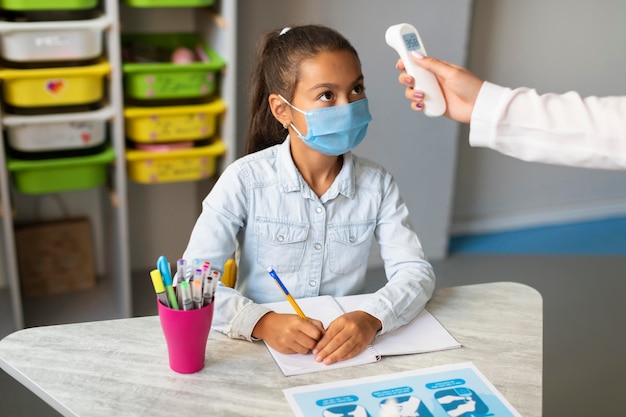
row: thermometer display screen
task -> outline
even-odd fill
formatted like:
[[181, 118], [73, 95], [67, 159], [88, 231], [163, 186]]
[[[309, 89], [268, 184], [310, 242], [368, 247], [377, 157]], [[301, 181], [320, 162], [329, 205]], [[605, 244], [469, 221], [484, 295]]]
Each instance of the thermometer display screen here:
[[407, 48], [409, 51], [418, 50], [420, 49], [420, 45], [417, 37], [415, 33], [408, 33], [403, 35], [403, 39]]

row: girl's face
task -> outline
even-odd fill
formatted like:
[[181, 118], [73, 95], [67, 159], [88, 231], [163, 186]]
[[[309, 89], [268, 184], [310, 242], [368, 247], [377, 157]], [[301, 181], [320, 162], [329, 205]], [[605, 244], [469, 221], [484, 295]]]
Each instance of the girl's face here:
[[[295, 90], [292, 105], [304, 111], [320, 108], [348, 104], [365, 98], [365, 89], [359, 61], [350, 51], [323, 52], [312, 58], [302, 61], [299, 67], [298, 80]], [[292, 122], [304, 136], [307, 131], [304, 115], [290, 108]]]

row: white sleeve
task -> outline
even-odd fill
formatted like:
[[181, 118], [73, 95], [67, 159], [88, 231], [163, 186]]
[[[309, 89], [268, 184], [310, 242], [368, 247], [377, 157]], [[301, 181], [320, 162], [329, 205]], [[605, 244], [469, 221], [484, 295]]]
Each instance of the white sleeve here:
[[626, 96], [614, 97], [591, 97], [583, 98], [576, 92], [540, 95], [534, 90], [526, 88], [509, 89], [485, 82], [480, 91], [472, 115], [470, 126], [470, 146], [491, 148], [504, 154], [528, 161], [592, 168], [615, 169], [626, 169]]

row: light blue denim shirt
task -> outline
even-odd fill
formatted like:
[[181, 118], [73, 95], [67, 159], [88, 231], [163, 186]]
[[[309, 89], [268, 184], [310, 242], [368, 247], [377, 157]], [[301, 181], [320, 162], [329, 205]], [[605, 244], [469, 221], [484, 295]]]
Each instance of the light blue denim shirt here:
[[[421, 311], [433, 293], [436, 280], [431, 266], [425, 258], [420, 242], [411, 224], [409, 213], [392, 175], [379, 165], [350, 153], [344, 154], [343, 167], [332, 185], [319, 199], [299, 173], [290, 155], [290, 141], [288, 137], [283, 143], [241, 158], [226, 168], [205, 200], [183, 256], [187, 260], [197, 259], [210, 261], [215, 269], [220, 269], [235, 250], [238, 267], [236, 289], [230, 289], [220, 284], [217, 289], [213, 328], [231, 337], [252, 340], [251, 334], [258, 320], [270, 310], [258, 303], [284, 301], [284, 296], [266, 270], [272, 267], [295, 298], [329, 295], [338, 296], [357, 294], [364, 291], [367, 263], [372, 242], [375, 238], [380, 249], [388, 282], [360, 309], [379, 319], [383, 326], [379, 334], [393, 330], [407, 323]], [[315, 313], [306, 313], [314, 319]]]

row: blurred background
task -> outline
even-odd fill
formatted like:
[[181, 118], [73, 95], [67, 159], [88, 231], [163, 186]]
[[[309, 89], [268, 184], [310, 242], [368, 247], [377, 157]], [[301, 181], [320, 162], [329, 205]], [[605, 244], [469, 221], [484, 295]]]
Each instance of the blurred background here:
[[[379, 162], [395, 175], [426, 252], [435, 267], [439, 287], [495, 281], [518, 281], [539, 289], [544, 301], [544, 416], [622, 415], [626, 405], [622, 391], [626, 384], [625, 294], [626, 290], [626, 172], [593, 170], [523, 162], [488, 150], [468, 147], [468, 128], [444, 118], [432, 119], [412, 111], [397, 80], [396, 53], [385, 44], [384, 35], [387, 26], [407, 21], [419, 30], [429, 55], [463, 65], [482, 78], [508, 87], [535, 87], [540, 93], [577, 91], [583, 95], [626, 95], [626, 56], [623, 51], [626, 44], [626, 2], [615, 0], [582, 1], [578, 0], [438, 0], [395, 0], [384, 2], [369, 0], [238, 0], [237, 9], [236, 105], [227, 111], [236, 113], [237, 154], [242, 154], [248, 116], [248, 80], [260, 35], [268, 30], [309, 23], [325, 24], [338, 30], [350, 40], [360, 54], [373, 120], [366, 139], [355, 152]], [[167, 239], [142, 239], [154, 225], [145, 223], [145, 231], [134, 231], [132, 269], [147, 271], [160, 253], [171, 250], [170, 258], [182, 253], [200, 206], [185, 207], [175, 231], [168, 230]], [[29, 410], [30, 415], [55, 415], [51, 409], [1, 374], [0, 385], [15, 388], [15, 410]], [[369, 262], [373, 289], [384, 283], [382, 264], [375, 247]], [[150, 203], [151, 218], [168, 218], [172, 205]], [[136, 315], [152, 314], [138, 298], [151, 292], [136, 291], [134, 311]], [[141, 199], [137, 193], [130, 201], [131, 220], [144, 214], [132, 201]], [[197, 197], [202, 198], [209, 189], [200, 187]], [[170, 201], [177, 186], [168, 186]]]

